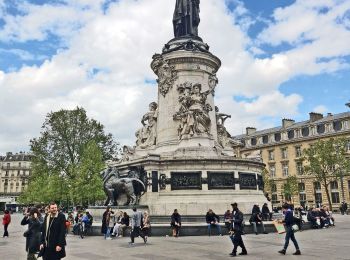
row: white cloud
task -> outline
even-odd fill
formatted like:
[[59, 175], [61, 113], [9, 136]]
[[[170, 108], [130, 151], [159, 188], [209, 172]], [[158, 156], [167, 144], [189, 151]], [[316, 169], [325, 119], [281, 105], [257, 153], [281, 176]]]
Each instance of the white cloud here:
[[[156, 52], [160, 52], [164, 44], [172, 38], [172, 26], [173, 0], [145, 0], [133, 1], [121, 0], [115, 3], [110, 3], [110, 8], [104, 13], [101, 7], [102, 1], [67, 0], [67, 5], [49, 5], [37, 6], [26, 4], [22, 6], [28, 11], [24, 17], [5, 16], [6, 25], [0, 32], [0, 41], [11, 42], [21, 42], [29, 40], [44, 40], [53, 32], [67, 45], [67, 49], [60, 50], [51, 58], [46, 60], [39, 66], [24, 66], [17, 71], [5, 73], [0, 70], [0, 122], [7, 122], [0, 125], [0, 154], [9, 151], [21, 150], [27, 147], [29, 139], [38, 135], [46, 113], [63, 108], [84, 107], [90, 116], [100, 121], [122, 143], [132, 144], [135, 140], [134, 133], [140, 126], [141, 116], [147, 111], [149, 102], [156, 100], [157, 86], [144, 83], [146, 79], [156, 79], [150, 68], [151, 57]], [[347, 52], [348, 34], [340, 25], [337, 31], [339, 41], [335, 41], [330, 37], [326, 37], [336, 26], [331, 22], [343, 12], [340, 7], [332, 9], [326, 14], [333, 17], [322, 20], [319, 25], [310, 18], [305, 32], [301, 33], [299, 29], [287, 36], [276, 34], [276, 39], [271, 39], [271, 45], [287, 40], [298, 44], [288, 52], [276, 53], [269, 58], [260, 59], [253, 56], [250, 52], [261, 54], [262, 50], [248, 36], [246, 31], [251, 21], [247, 17], [247, 10], [241, 5], [235, 11], [229, 11], [224, 0], [201, 1], [201, 22], [198, 33], [211, 47], [211, 52], [222, 60], [222, 68], [218, 71], [219, 83], [216, 93], [216, 102], [222, 112], [232, 114], [232, 120], [227, 121], [227, 127], [234, 134], [239, 134], [247, 126], [255, 126], [259, 128], [272, 126], [275, 117], [296, 116], [303, 97], [295, 94], [284, 95], [279, 89], [280, 84], [296, 75], [335, 71], [345, 65], [340, 56]], [[269, 37], [265, 36], [278, 30], [278, 23], [288, 23], [281, 19], [274, 22], [261, 36], [261, 40], [266, 42]], [[253, 97], [253, 101], [245, 101], [237, 102], [232, 99], [234, 95]], [[301, 34], [308, 39], [318, 39], [311, 43], [305, 44], [299, 40]], [[238, 16], [244, 16], [245, 26], [237, 25], [236, 20]], [[286, 15], [281, 10], [276, 12], [275, 17]], [[290, 13], [288, 24], [293, 23], [294, 19]], [[303, 15], [308, 16], [310, 11], [305, 11]], [[329, 48], [331, 42], [336, 49]], [[323, 25], [324, 33], [318, 27]], [[300, 1], [295, 4], [300, 9]]]
[[322, 114], [328, 111], [327, 107], [323, 105], [319, 105], [315, 107], [312, 111], [317, 113], [321, 113]]

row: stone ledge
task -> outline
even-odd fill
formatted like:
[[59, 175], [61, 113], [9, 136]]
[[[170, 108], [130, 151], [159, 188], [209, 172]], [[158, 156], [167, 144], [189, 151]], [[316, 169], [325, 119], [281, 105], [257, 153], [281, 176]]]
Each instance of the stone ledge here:
[[[207, 223], [202, 223], [194, 222], [192, 223], [188, 222], [182, 224], [180, 231], [180, 236], [204, 236], [208, 235], [207, 227]], [[156, 223], [151, 225], [150, 236], [171, 236], [171, 230], [170, 223], [166, 224]], [[266, 232], [271, 233], [275, 233], [277, 232], [271, 220], [264, 222]], [[102, 237], [101, 230], [101, 224], [94, 224], [92, 228], [92, 236], [101, 235]], [[244, 228], [244, 234], [254, 234], [253, 226], [246, 220]], [[223, 235], [227, 235], [228, 231], [224, 223], [219, 223], [221, 227]], [[311, 224], [308, 222], [303, 225], [303, 230], [311, 229]], [[211, 235], [218, 235], [216, 227], [211, 227]], [[130, 228], [125, 230], [124, 235], [126, 237], [130, 235]], [[258, 229], [259, 235], [262, 234], [262, 229], [260, 225], [258, 225]]]

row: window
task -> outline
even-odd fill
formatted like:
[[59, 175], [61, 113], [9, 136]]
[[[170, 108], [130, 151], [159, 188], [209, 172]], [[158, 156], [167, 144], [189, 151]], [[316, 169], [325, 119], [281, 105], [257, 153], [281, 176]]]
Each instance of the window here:
[[299, 192], [305, 192], [305, 183], [298, 183]]
[[305, 137], [309, 136], [310, 130], [309, 132], [309, 127], [306, 127], [302, 128], [302, 136]]
[[18, 165], [19, 165], [20, 168], [21, 166], [21, 162], [20, 161]]
[[314, 187], [315, 191], [321, 192], [321, 186], [320, 182], [314, 182]]
[[304, 193], [300, 193], [299, 196], [300, 203], [301, 205], [305, 205], [306, 199], [306, 194]]
[[271, 187], [271, 191], [273, 192], [277, 192], [277, 188], [276, 184], [272, 184]]
[[20, 176], [20, 170], [17, 171], [17, 176]]
[[350, 152], [350, 141], [349, 139], [346, 145], [346, 151], [349, 152]]
[[296, 165], [297, 174], [299, 175], [303, 175], [303, 167], [302, 162], [297, 162]]
[[268, 138], [269, 140], [268, 135], [264, 135], [262, 138], [262, 140], [263, 144], [267, 144], [268, 142]]
[[269, 168], [270, 176], [272, 178], [276, 177], [276, 170], [275, 165], [271, 165]]
[[254, 146], [257, 144], [257, 139], [255, 138], [251, 138], [251, 145]]
[[301, 157], [302, 155], [302, 150], [300, 146], [296, 146], [298, 147], [295, 147], [295, 151], [296, 157]]
[[278, 142], [281, 140], [281, 133], [275, 133], [274, 136], [275, 141]]
[[322, 204], [322, 193], [318, 192], [316, 192], [315, 195], [315, 200], [316, 204]]
[[5, 177], [9, 176], [9, 171], [6, 171], [5, 173]]
[[317, 125], [317, 133], [319, 134], [323, 134], [325, 131], [325, 125], [323, 124], [319, 124], [321, 125]]
[[333, 124], [333, 129], [336, 131], [340, 131], [342, 128], [342, 122], [340, 121], [334, 121]]
[[272, 194], [271, 197], [273, 203], [276, 203], [278, 200], [278, 198], [277, 194]]
[[285, 176], [285, 177], [289, 175], [288, 164], [289, 163], [282, 163], [282, 168], [283, 176]]
[[295, 130], [289, 130], [287, 134], [288, 135], [288, 139], [293, 139], [295, 134], [294, 131]]
[[330, 186], [331, 190], [338, 190], [338, 182], [336, 181], [332, 181], [331, 183], [330, 181]]
[[287, 159], [288, 157], [288, 155], [287, 148], [283, 148], [281, 149], [282, 159]]
[[10, 163], [7, 163], [7, 168], [10, 168]]
[[332, 203], [340, 203], [340, 201], [339, 192], [331, 192], [331, 197]]
[[275, 151], [272, 150], [268, 151], [268, 159], [272, 161], [275, 159], [274, 156], [274, 152]]

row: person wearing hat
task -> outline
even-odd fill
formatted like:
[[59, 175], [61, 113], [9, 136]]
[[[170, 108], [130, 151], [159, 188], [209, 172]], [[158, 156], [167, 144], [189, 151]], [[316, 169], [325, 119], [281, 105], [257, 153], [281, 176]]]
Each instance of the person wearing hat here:
[[237, 254], [237, 250], [238, 246], [242, 248], [242, 252], [238, 254], [241, 255], [247, 255], [247, 251], [242, 238], [243, 228], [244, 224], [243, 219], [243, 214], [238, 208], [238, 207], [237, 203], [233, 203], [231, 204], [232, 208], [232, 224], [230, 232], [230, 238], [234, 246], [233, 251], [229, 254], [234, 258]]

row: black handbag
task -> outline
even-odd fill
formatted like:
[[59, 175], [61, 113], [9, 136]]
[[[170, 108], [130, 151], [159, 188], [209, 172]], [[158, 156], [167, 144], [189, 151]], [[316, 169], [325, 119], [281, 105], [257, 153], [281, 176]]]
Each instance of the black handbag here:
[[26, 230], [23, 234], [24, 237], [29, 237], [30, 233], [30, 230]]

